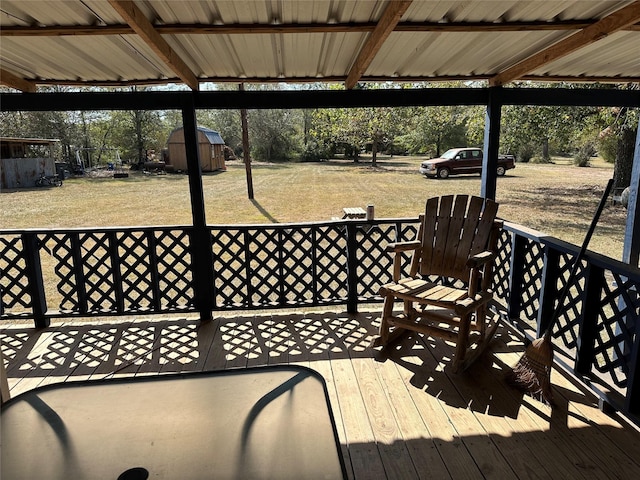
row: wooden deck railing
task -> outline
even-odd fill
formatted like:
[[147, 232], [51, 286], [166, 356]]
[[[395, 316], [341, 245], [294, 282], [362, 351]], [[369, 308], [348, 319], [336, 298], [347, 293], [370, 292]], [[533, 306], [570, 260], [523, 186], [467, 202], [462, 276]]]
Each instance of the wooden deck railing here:
[[[390, 242], [413, 239], [417, 229], [417, 219], [381, 219], [372, 221], [354, 220], [292, 224], [208, 226], [209, 242], [194, 242], [197, 232], [190, 226], [133, 227], [121, 228], [0, 230], [0, 254], [1, 284], [0, 319], [33, 319], [37, 327], [47, 327], [51, 318], [203, 311], [201, 298], [213, 292], [203, 305], [215, 311], [342, 305], [354, 313], [360, 303], [381, 301], [377, 294], [380, 285], [390, 281], [392, 259], [384, 248]], [[628, 414], [640, 415], [639, 329], [640, 301], [637, 294], [640, 270], [589, 251], [571, 286], [569, 297], [564, 303], [554, 329], [558, 360], [593, 386], [607, 404]], [[506, 320], [530, 337], [535, 337], [546, 328], [578, 247], [507, 222], [500, 240], [500, 253], [494, 268], [494, 291]], [[202, 278], [207, 269], [196, 268], [201, 257], [208, 258], [214, 258], [210, 279]], [[202, 257], [198, 244], [210, 245], [212, 250]]]

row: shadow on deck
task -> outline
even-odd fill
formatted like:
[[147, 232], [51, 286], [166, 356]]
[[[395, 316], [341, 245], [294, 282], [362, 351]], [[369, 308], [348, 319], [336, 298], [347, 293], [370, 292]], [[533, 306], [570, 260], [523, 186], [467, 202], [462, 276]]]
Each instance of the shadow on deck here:
[[500, 330], [489, 351], [463, 375], [449, 374], [452, 349], [445, 342], [410, 334], [384, 354], [369, 347], [377, 331], [378, 311], [357, 314], [313, 312], [305, 314], [261, 314], [218, 318], [202, 325], [196, 318], [128, 319], [97, 318], [84, 322], [58, 322], [41, 331], [24, 324], [6, 322], [0, 332], [12, 396], [48, 383], [127, 376], [164, 374], [172, 372], [207, 371], [273, 364], [301, 364], [317, 370], [326, 381], [350, 478], [637, 478], [640, 474], [640, 460], [637, 456], [640, 432], [626, 423], [599, 411], [597, 398], [560, 371], [555, 371], [552, 378], [557, 407], [552, 409], [507, 387], [501, 376], [507, 367], [514, 364], [523, 352], [523, 343], [506, 328]]

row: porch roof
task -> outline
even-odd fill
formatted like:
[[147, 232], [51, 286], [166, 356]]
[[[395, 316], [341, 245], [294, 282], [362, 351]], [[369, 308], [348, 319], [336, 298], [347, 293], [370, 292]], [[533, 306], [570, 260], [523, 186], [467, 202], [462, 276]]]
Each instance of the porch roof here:
[[2, 84], [24, 91], [35, 91], [37, 85], [102, 85], [181, 84], [197, 90], [202, 82], [342, 82], [350, 89], [360, 81], [412, 81], [486, 80], [492, 87], [518, 80], [633, 82], [640, 81], [640, 2], [627, 0], [587, 1], [539, 0], [531, 3], [517, 0], [480, 1], [384, 1], [358, 0], [349, 2], [324, 0], [294, 1], [253, 0], [240, 2], [156, 0], [152, 1], [88, 0], [20, 1], [4, 0], [0, 12], [0, 76]]

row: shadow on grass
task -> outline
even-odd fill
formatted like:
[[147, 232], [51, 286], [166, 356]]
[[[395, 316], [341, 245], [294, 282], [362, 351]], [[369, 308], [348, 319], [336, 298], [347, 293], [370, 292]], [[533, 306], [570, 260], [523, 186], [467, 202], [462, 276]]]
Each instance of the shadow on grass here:
[[272, 223], [280, 223], [277, 219], [272, 216], [269, 212], [264, 209], [257, 200], [253, 199], [252, 198], [251, 202], [262, 215], [268, 220]]

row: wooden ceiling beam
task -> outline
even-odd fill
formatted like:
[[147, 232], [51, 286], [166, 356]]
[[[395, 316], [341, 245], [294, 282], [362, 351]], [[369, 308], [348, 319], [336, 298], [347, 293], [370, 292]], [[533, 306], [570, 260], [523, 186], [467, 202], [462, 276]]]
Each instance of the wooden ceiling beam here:
[[538, 52], [492, 77], [489, 81], [489, 86], [500, 86], [520, 78], [534, 70], [557, 59], [567, 55], [579, 49], [604, 38], [613, 33], [635, 24], [640, 21], [640, 1], [636, 1], [620, 9], [578, 32]]
[[5, 68], [0, 68], [0, 84], [12, 88], [28, 93], [32, 93], [36, 92], [36, 83], [32, 81], [24, 79], [13, 73], [4, 69]]
[[[413, 83], [428, 82], [432, 83], [447, 82], [489, 81], [490, 75], [477, 74], [475, 75], [450, 75], [428, 76], [411, 75], [402, 77], [363, 75], [360, 81], [371, 82], [384, 82]], [[38, 85], [61, 85], [79, 87], [95, 86], [100, 87], [120, 87], [134, 85], [149, 86], [180, 83], [180, 79], [176, 77], [171, 77], [160, 79], [149, 79], [132, 82], [124, 80], [98, 80], [77, 81], [49, 79], [37, 81]], [[640, 77], [635, 76], [618, 76], [614, 77], [598, 76], [544, 76], [524, 75], [519, 80], [537, 82], [594, 83], [592, 82], [621, 84], [630, 83], [640, 83]], [[282, 78], [257, 76], [253, 77], [217, 76], [219, 77], [200, 77], [200, 83], [262, 83], [282, 83]], [[292, 84], [319, 83], [341, 83], [346, 80], [345, 76], [325, 76], [320, 78], [315, 76], [288, 77], [287, 82]]]
[[383, 43], [394, 30], [403, 15], [411, 4], [413, 0], [406, 0], [404, 1], [390, 1], [387, 6], [376, 26], [367, 39], [364, 45], [349, 72], [345, 83], [346, 89], [352, 89], [357, 83], [360, 78], [365, 72], [380, 49]]
[[[219, 34], [231, 35], [254, 34], [338, 33], [353, 33], [372, 32], [378, 24], [374, 22], [323, 24], [318, 23], [300, 24], [245, 24], [223, 25], [199, 24], [175, 24], [155, 25], [154, 29], [161, 35], [196, 35]], [[452, 22], [448, 23], [432, 22], [399, 22], [395, 28], [394, 32], [439, 32], [443, 33], [548, 31], [580, 30], [594, 24], [597, 20], [577, 21], [568, 21], [496, 22]], [[0, 32], [1, 37], [80, 36], [130, 35], [136, 34], [132, 27], [126, 24], [105, 25], [29, 26], [3, 26]], [[625, 31], [640, 31], [640, 24], [637, 23], [624, 28]]]
[[193, 90], [199, 90], [199, 82], [197, 77], [180, 57], [154, 28], [151, 23], [133, 1], [121, 0], [109, 0], [110, 4], [118, 14], [122, 17], [138, 36], [146, 42], [151, 48], [178, 76], [181, 80]]

